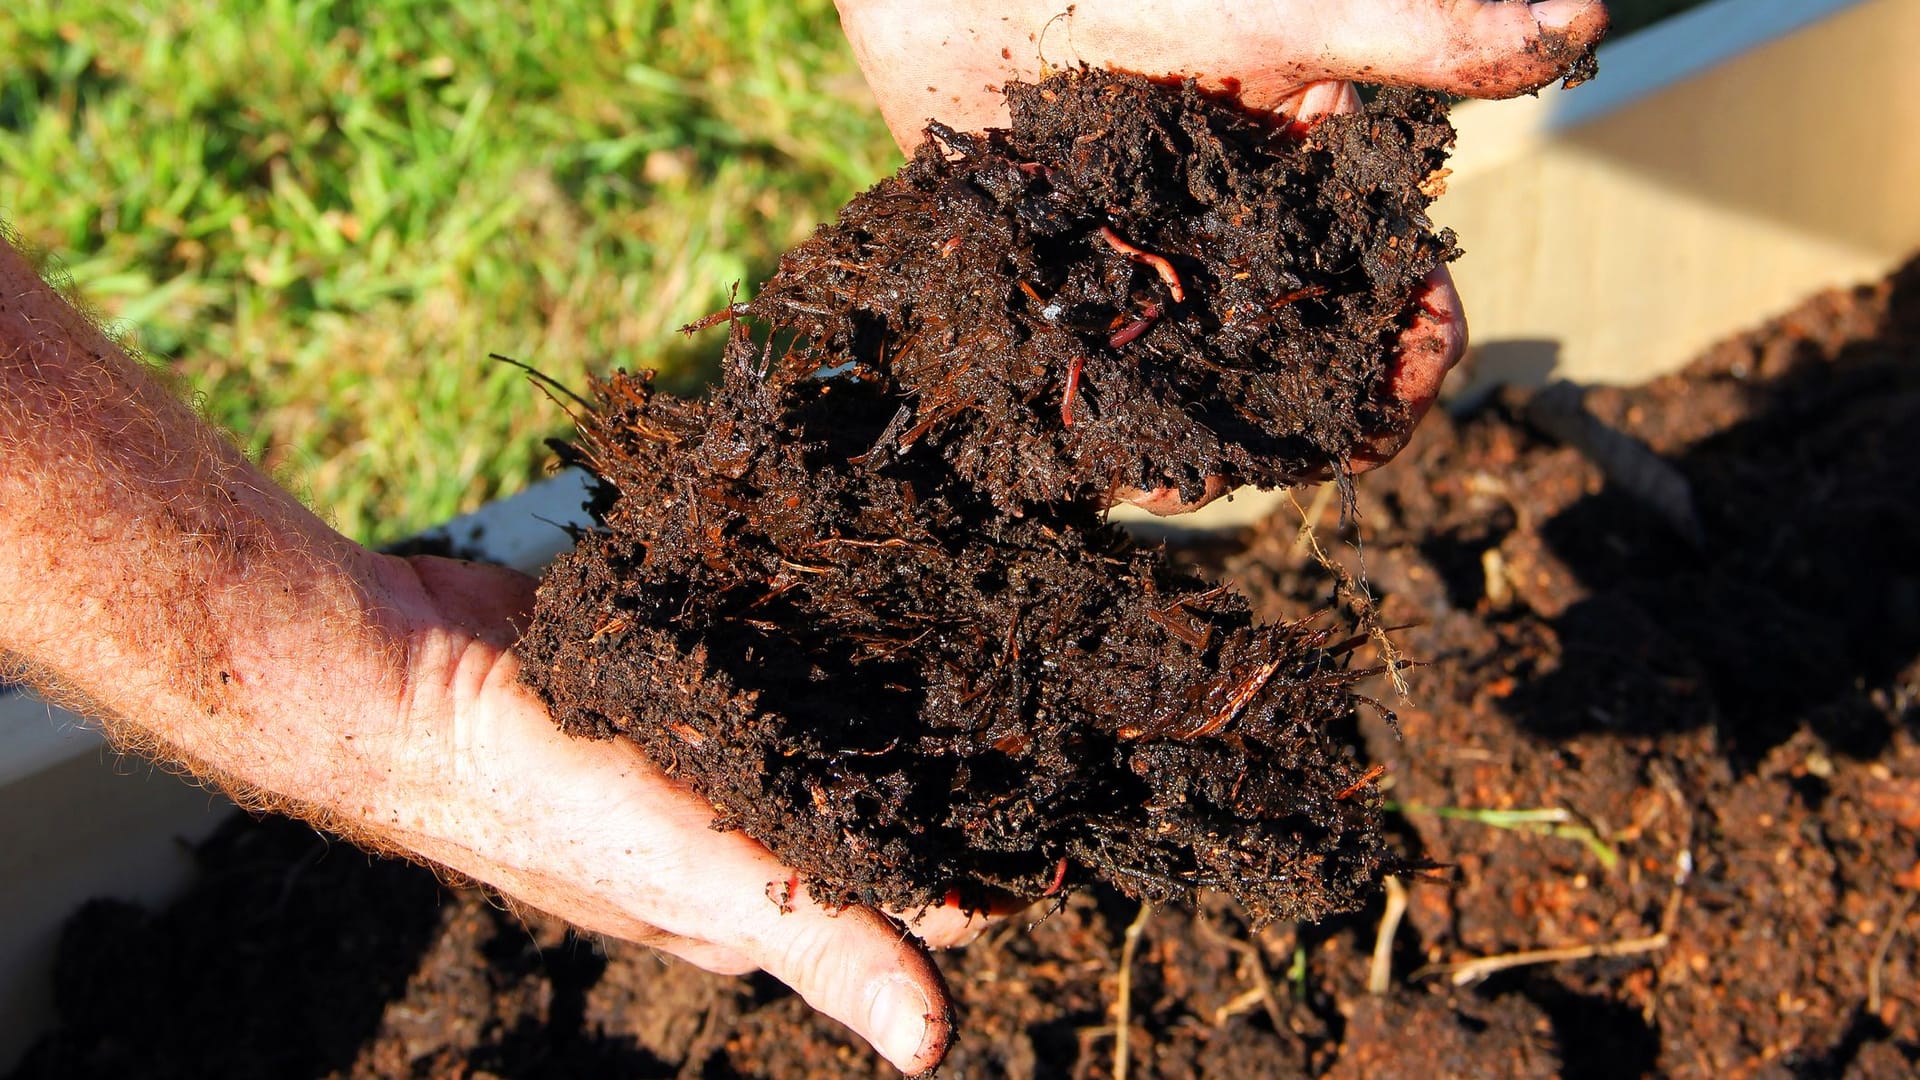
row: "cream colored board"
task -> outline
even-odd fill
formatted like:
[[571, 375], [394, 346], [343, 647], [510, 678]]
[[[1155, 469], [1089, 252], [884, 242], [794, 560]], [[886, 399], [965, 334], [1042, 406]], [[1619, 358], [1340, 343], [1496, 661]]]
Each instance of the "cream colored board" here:
[[[1920, 5], [1909, 0], [1840, 4], [1831, 16], [1647, 93], [1614, 93], [1633, 99], [1594, 118], [1567, 124], [1583, 93], [1602, 92], [1617, 54], [1602, 51], [1600, 77], [1587, 88], [1545, 91], [1538, 101], [1469, 103], [1455, 113], [1460, 137], [1448, 194], [1435, 207], [1435, 218], [1457, 230], [1468, 254], [1454, 266], [1476, 345], [1475, 381], [1538, 382], [1550, 375], [1592, 382], [1634, 382], [1676, 368], [1706, 347], [1787, 307], [1812, 292], [1880, 277], [1920, 247], [1920, 66]], [[1632, 50], [1676, 52], [1674, 44], [1659, 31], [1620, 43], [1622, 78], [1645, 78]], [[1725, 1], [1699, 14], [1725, 21], [1768, 6]]]
[[0, 1072], [8, 1069], [50, 1018], [49, 981], [61, 926], [81, 902], [93, 897], [113, 897], [151, 904], [165, 903], [190, 880], [192, 866], [188, 845], [205, 837], [234, 807], [226, 800], [159, 771], [143, 760], [118, 757], [100, 746], [96, 753], [76, 756], [0, 787], [0, 935]]

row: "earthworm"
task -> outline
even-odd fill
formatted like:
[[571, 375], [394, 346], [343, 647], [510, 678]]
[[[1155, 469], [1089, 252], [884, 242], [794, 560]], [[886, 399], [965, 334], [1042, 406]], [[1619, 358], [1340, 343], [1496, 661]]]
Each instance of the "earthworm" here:
[[1150, 265], [1155, 270], [1166, 285], [1175, 303], [1184, 303], [1184, 289], [1175, 269], [1167, 259], [1134, 246], [1123, 239], [1109, 226], [1102, 225], [1100, 229], [1101, 235], [1109, 245], [1132, 260]]
[[1042, 899], [1051, 897], [1058, 893], [1064, 884], [1068, 867], [1068, 861], [1066, 857], [1062, 857], [1057, 862], [1053, 879], [1047, 888], [1040, 894]]
[[1072, 413], [1072, 404], [1078, 388], [1084, 362], [1083, 357], [1075, 356], [1072, 360], [1068, 372], [1061, 409], [1061, 416], [1063, 427], [1071, 427], [1073, 422]]
[[1113, 333], [1109, 339], [1110, 346], [1116, 349], [1120, 348], [1136, 340], [1155, 324], [1161, 314], [1160, 307], [1156, 304], [1148, 306], [1139, 318], [1127, 326]]

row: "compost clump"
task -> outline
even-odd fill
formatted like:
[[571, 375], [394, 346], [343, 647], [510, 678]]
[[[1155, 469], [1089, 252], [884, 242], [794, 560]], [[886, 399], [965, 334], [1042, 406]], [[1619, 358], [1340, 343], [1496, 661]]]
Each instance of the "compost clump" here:
[[596, 384], [567, 455], [598, 476], [594, 530], [549, 572], [523, 652], [526, 678], [571, 733], [631, 739], [715, 806], [717, 827], [744, 830], [800, 871], [810, 894], [829, 904], [984, 903], [992, 890], [1040, 897], [1098, 876], [1137, 897], [1165, 901], [1216, 888], [1243, 903], [1255, 919], [1312, 918], [1357, 905], [1386, 862], [1375, 777], [1345, 749], [1355, 707], [1350, 628], [1328, 619], [1263, 625], [1240, 594], [1197, 577], [1104, 524], [1102, 506], [1118, 493], [1172, 488], [1191, 499], [1220, 484], [1283, 485], [1315, 472], [1339, 475], [1370, 434], [1406, 420], [1383, 390], [1388, 360], [1423, 280], [1455, 250], [1425, 216], [1452, 133], [1437, 95], [1399, 90], [1301, 133], [1182, 85], [1079, 70], [1008, 88], [1012, 128], [969, 136], [934, 124], [915, 158], [789, 254], [757, 297], [705, 321], [730, 333], [722, 381], [706, 401], [680, 400], [624, 373]]

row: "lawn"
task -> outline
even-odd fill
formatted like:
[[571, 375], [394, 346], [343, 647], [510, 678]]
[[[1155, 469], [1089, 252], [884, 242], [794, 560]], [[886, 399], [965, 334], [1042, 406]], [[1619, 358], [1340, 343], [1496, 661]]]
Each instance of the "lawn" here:
[[[94, 0], [11, 0], [0, 24], [0, 218], [62, 269], [87, 303], [197, 395], [205, 412], [346, 533], [373, 542], [389, 541], [519, 488], [539, 476], [566, 418], [491, 351], [519, 358], [569, 385], [613, 366], [654, 366], [685, 387], [711, 364], [711, 343], [688, 343], [673, 328], [722, 306], [735, 283], [752, 289], [785, 246], [898, 161], [841, 37], [830, 0], [589, 0], [451, 5], [410, 0], [158, 0], [138, 6]], [[1620, 0], [1617, 19], [1635, 24], [1694, 0]]]

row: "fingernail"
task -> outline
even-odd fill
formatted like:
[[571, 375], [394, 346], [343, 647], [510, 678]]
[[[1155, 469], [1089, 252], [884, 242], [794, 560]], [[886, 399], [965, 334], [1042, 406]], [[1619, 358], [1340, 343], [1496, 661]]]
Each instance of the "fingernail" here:
[[1547, 0], [1532, 6], [1531, 13], [1540, 27], [1551, 30], [1569, 31], [1577, 20], [1591, 18], [1594, 5], [1588, 0]]
[[868, 1028], [880, 1053], [904, 1072], [911, 1072], [928, 1036], [930, 1004], [924, 992], [909, 979], [893, 976], [880, 984], [869, 1012]]

